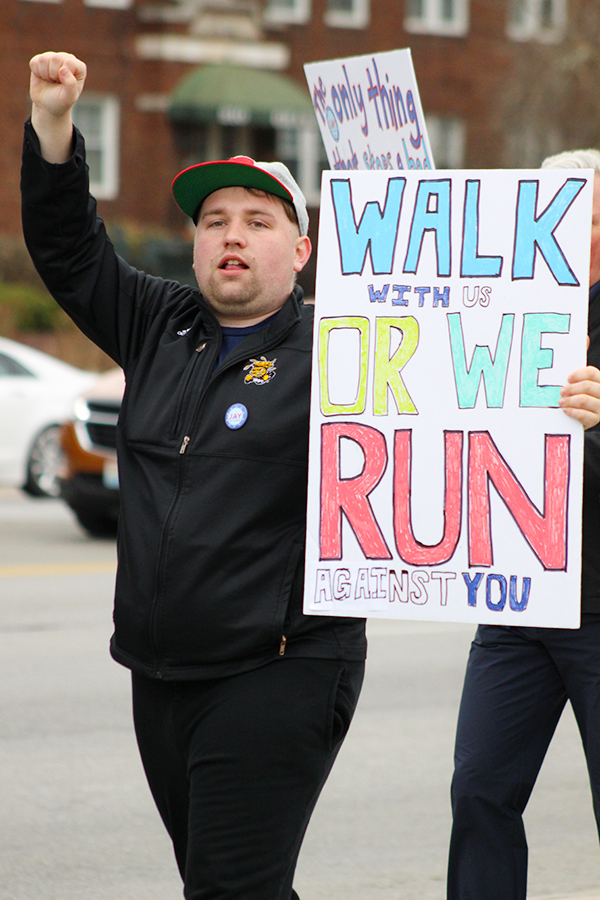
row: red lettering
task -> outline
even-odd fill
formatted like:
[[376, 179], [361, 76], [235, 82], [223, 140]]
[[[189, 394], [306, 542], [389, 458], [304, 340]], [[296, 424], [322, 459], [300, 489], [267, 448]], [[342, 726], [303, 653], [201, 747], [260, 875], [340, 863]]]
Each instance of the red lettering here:
[[493, 565], [493, 552], [491, 536], [489, 482], [491, 481], [513, 517], [518, 527], [545, 569], [566, 570], [568, 488], [570, 473], [569, 435], [545, 435], [544, 499], [542, 515], [532, 502], [500, 453], [488, 432], [471, 432], [469, 436], [468, 514], [469, 526], [469, 565], [473, 567]]
[[[365, 556], [370, 559], [390, 559], [391, 555], [367, 497], [380, 481], [387, 466], [387, 449], [384, 435], [373, 427], [347, 422], [336, 422], [323, 424], [321, 435], [321, 500], [320, 551], [321, 559], [342, 559], [342, 513], [344, 513]], [[364, 455], [363, 469], [357, 476], [346, 479], [340, 477], [340, 445], [342, 437], [352, 440], [359, 445]]]
[[462, 460], [463, 432], [444, 431], [445, 447], [445, 488], [443, 518], [444, 524], [442, 539], [436, 545], [424, 545], [415, 538], [412, 527], [411, 506], [412, 429], [395, 431], [394, 458], [394, 531], [396, 546], [400, 557], [408, 564], [433, 566], [447, 562], [454, 553], [460, 536], [462, 503]]

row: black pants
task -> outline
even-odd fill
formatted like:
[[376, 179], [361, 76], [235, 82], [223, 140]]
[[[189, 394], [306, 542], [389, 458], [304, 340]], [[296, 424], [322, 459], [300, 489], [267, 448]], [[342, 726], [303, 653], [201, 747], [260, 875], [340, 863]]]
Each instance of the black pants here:
[[362, 684], [364, 664], [320, 659], [285, 658], [246, 673], [211, 681], [161, 682], [133, 674], [133, 702], [136, 733], [144, 767], [157, 807], [173, 841], [176, 858], [185, 886], [185, 900], [290, 900], [296, 862], [309, 818], [351, 721]]
[[522, 816], [565, 703], [570, 699], [579, 727], [589, 770], [596, 820], [600, 827], [600, 615], [584, 615], [579, 630], [480, 626], [469, 657], [458, 722], [452, 795], [454, 821], [451, 839], [448, 879], [448, 900], [526, 900], [527, 846]]

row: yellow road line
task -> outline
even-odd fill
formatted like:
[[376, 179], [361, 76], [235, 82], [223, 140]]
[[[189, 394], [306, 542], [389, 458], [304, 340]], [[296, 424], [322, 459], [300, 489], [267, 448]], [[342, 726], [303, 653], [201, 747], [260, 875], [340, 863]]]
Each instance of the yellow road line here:
[[563, 894], [545, 895], [542, 897], [531, 898], [531, 900], [600, 900], [600, 894], [596, 892], [592, 894], [585, 891], [567, 895]]
[[0, 578], [21, 577], [32, 577], [66, 575], [91, 574], [114, 571], [116, 567], [116, 562], [98, 562], [96, 563], [79, 563], [47, 564], [8, 566], [0, 566]]

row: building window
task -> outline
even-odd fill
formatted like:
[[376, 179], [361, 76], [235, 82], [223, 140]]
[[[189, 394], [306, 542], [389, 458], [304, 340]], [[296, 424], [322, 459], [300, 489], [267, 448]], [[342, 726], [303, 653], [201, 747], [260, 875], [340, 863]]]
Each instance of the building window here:
[[293, 126], [288, 128], [281, 128], [276, 131], [276, 150], [275, 154], [278, 160], [284, 163], [298, 182], [299, 180], [298, 166], [299, 156], [299, 136], [298, 129]]
[[506, 137], [502, 165], [512, 168], [538, 168], [545, 157], [555, 154], [563, 150], [566, 144], [565, 138], [560, 129], [546, 123], [546, 127], [540, 128], [534, 124], [523, 124], [519, 127], [511, 130]]
[[327, 0], [327, 6], [325, 14], [325, 24], [333, 27], [350, 28], [365, 28], [369, 24], [370, 12], [370, 0]]
[[99, 199], [111, 200], [117, 197], [119, 189], [119, 103], [116, 97], [88, 94], [82, 96], [73, 109], [73, 116], [75, 123], [84, 136], [86, 144], [86, 153], [90, 174], [90, 191]]
[[415, 33], [425, 33], [452, 36], [464, 36], [468, 30], [468, 0], [406, 0], [404, 26], [407, 31]]
[[126, 9], [132, 7], [132, 0], [84, 0], [84, 5], [91, 7], [116, 9]]
[[430, 141], [433, 157], [436, 169], [457, 168], [463, 168], [465, 157], [465, 129], [464, 122], [457, 117], [429, 114], [425, 116], [428, 136]]
[[265, 18], [267, 23], [282, 24], [302, 24], [308, 22], [310, 18], [311, 8], [311, 4], [310, 0], [267, 0], [265, 8]]
[[179, 166], [183, 168], [211, 160], [228, 159], [234, 156], [245, 156], [258, 160], [271, 160], [276, 158], [276, 133], [274, 128], [267, 126], [255, 126], [238, 121], [233, 115], [224, 115], [225, 110], [221, 109], [216, 119], [211, 122], [202, 124], [182, 122], [178, 122], [173, 125], [175, 144], [179, 157]]
[[309, 206], [319, 206], [321, 172], [328, 164], [320, 133], [315, 122], [302, 120], [298, 122], [281, 121], [280, 117], [270, 126], [259, 127], [250, 125], [228, 124], [216, 121], [202, 125], [177, 123], [174, 127], [175, 144], [179, 155], [181, 169], [211, 159], [227, 159], [237, 155], [249, 156], [257, 160], [280, 160], [289, 168], [305, 195]]
[[318, 207], [320, 200], [320, 187], [322, 170], [330, 168], [327, 159], [320, 133], [313, 123], [305, 123], [299, 126], [281, 127], [277, 128], [276, 135], [276, 158], [282, 161], [289, 169], [298, 183], [305, 196], [309, 207]]
[[509, 37], [514, 40], [521, 41], [535, 40], [547, 43], [558, 43], [562, 38], [566, 23], [566, 0], [511, 0], [507, 32]]

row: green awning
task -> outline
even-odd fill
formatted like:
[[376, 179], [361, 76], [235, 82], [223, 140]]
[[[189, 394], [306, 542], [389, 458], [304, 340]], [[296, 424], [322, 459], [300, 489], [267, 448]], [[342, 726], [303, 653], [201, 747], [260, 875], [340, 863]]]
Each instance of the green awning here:
[[248, 125], [282, 127], [297, 125], [304, 119], [315, 117], [308, 91], [286, 76], [252, 68], [223, 65], [206, 65], [195, 70], [183, 78], [173, 91], [168, 104], [168, 114], [171, 121], [176, 123], [199, 124], [216, 121], [226, 125]]

